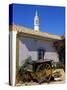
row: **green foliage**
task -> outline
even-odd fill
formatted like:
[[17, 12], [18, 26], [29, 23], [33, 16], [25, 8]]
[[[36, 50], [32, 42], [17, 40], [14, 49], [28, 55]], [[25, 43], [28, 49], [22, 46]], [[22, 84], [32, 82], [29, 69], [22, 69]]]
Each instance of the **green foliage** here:
[[32, 63], [31, 65], [32, 61], [31, 57], [26, 58], [28, 59], [22, 60], [22, 62], [20, 68], [22, 72], [29, 70], [31, 71], [32, 69]]
[[53, 69], [64, 69], [64, 64], [60, 62], [55, 62], [53, 65]]

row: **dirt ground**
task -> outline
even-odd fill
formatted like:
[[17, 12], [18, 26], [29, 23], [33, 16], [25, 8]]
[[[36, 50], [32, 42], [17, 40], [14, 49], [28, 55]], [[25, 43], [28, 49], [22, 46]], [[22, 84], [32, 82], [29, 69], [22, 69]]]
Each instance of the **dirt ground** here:
[[[63, 69], [57, 69], [54, 71], [53, 72], [59, 71], [61, 75], [59, 79], [57, 80], [52, 80], [48, 83], [44, 82], [45, 83], [41, 83], [45, 85], [45, 84], [49, 85], [47, 84], [64, 84], [65, 82], [65, 73]], [[17, 83], [17, 86], [27, 86], [34, 85], [38, 85], [40, 84], [32, 81], [29, 82], [26, 82], [22, 84], [21, 81], [18, 85]]]
[[[66, 82], [64, 81], [53, 81], [49, 83], [42, 83], [41, 85], [46, 85], [53, 84], [64, 84]], [[17, 84], [17, 86], [28, 86], [35, 85], [39, 85], [41, 84], [39, 84], [35, 82], [31, 82], [29, 83], [27, 82], [23, 84]]]

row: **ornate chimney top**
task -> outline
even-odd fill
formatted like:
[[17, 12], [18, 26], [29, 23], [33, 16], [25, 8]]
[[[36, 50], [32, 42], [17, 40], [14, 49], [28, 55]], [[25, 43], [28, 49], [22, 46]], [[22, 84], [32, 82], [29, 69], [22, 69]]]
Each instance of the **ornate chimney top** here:
[[34, 31], [39, 31], [39, 21], [38, 12], [36, 11], [34, 19]]

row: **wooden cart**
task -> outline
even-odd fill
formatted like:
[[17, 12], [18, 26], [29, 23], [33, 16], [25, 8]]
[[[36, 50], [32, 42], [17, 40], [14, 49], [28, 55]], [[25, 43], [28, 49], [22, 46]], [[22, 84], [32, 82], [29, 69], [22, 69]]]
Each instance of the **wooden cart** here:
[[51, 60], [36, 60], [38, 61], [33, 61], [30, 63], [27, 64], [34, 66], [33, 67], [32, 71], [29, 69], [26, 70], [24, 74], [24, 75], [25, 76], [21, 75], [26, 78], [23, 79], [27, 81], [32, 80], [39, 83], [45, 82], [49, 82], [51, 78], [52, 74]]

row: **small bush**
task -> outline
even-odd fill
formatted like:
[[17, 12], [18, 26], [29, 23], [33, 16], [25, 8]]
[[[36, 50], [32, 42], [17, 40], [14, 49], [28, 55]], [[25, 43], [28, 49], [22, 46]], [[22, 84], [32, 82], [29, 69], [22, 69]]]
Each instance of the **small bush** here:
[[60, 62], [55, 62], [53, 65], [53, 69], [64, 69], [64, 64]]

